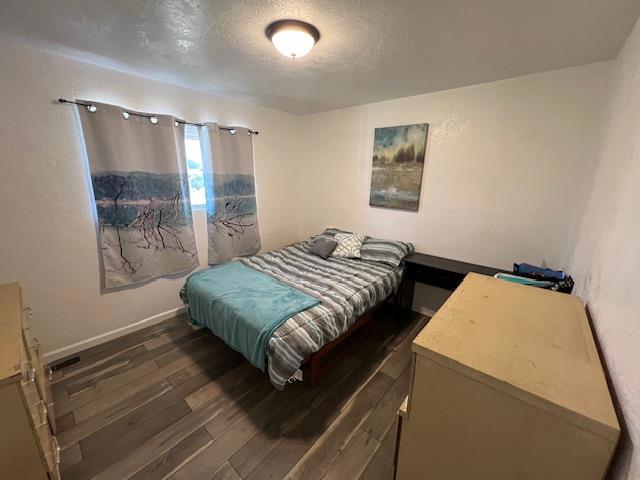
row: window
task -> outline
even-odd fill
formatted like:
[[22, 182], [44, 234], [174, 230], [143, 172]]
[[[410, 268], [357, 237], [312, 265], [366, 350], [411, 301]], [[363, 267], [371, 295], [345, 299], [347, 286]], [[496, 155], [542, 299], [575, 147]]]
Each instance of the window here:
[[205, 194], [202, 156], [198, 126], [192, 125], [185, 125], [185, 148], [190, 192], [191, 205], [194, 207], [204, 206], [206, 203]]

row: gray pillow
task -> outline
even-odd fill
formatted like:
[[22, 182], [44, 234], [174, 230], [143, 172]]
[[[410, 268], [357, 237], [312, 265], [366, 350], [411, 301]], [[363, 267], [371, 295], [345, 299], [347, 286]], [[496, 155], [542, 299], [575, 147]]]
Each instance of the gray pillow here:
[[323, 238], [317, 238], [312, 245], [309, 252], [318, 256], [326, 260], [334, 251], [338, 244], [336, 241]]
[[412, 244], [407, 242], [384, 240], [367, 237], [360, 249], [361, 259], [375, 261], [398, 267], [401, 265], [405, 258], [414, 253], [414, 248]]

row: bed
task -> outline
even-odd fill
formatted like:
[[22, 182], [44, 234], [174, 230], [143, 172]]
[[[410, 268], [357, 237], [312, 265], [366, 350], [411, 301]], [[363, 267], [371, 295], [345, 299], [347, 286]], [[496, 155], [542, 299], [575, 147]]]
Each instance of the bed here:
[[[343, 335], [367, 313], [397, 291], [402, 277], [402, 259], [414, 251], [410, 243], [379, 240], [367, 238], [362, 250], [362, 259], [356, 259], [329, 257], [324, 259], [309, 252], [314, 241], [321, 237], [332, 239], [341, 230], [327, 229], [321, 234], [304, 241], [276, 250], [240, 259], [243, 265], [317, 299], [316, 305], [296, 313], [280, 323], [269, 336], [266, 346], [266, 366], [272, 385], [281, 390], [308, 358]], [[187, 306], [196, 299], [189, 297], [189, 279], [180, 294]], [[215, 289], [207, 291], [200, 289], [199, 295], [213, 298], [216, 294]], [[192, 319], [196, 324], [208, 326], [208, 321], [202, 318]], [[234, 320], [242, 317], [242, 312], [235, 312]], [[389, 262], [384, 259], [394, 258]]]

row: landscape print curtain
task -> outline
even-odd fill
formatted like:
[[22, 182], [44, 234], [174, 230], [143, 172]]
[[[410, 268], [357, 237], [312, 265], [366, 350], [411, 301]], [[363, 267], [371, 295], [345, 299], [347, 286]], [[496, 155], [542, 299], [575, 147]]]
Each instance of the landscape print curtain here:
[[189, 271], [196, 267], [198, 263], [190, 202], [184, 150], [184, 125], [176, 122], [174, 117], [160, 115], [142, 116], [131, 114], [120, 107], [92, 102], [92, 107], [78, 106], [89, 164], [99, 223], [99, 235], [104, 289], [135, 284], [166, 275]]
[[247, 128], [224, 129], [214, 123], [208, 123], [204, 128], [202, 143], [207, 213], [208, 241], [208, 264], [219, 264], [230, 260], [234, 257], [250, 255], [259, 252], [260, 245], [255, 188], [252, 135]]

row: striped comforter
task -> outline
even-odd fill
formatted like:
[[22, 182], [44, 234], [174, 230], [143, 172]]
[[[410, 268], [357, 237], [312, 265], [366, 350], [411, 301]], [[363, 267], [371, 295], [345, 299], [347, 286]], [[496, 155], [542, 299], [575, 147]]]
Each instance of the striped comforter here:
[[277, 329], [267, 345], [268, 369], [271, 382], [277, 389], [282, 389], [304, 360], [308, 356], [346, 331], [360, 315], [383, 300], [398, 289], [403, 269], [376, 261], [330, 257], [326, 260], [308, 252], [314, 238], [306, 241], [273, 251], [241, 259], [244, 264], [257, 270], [268, 274], [280, 281], [320, 299], [321, 303], [290, 318]]

